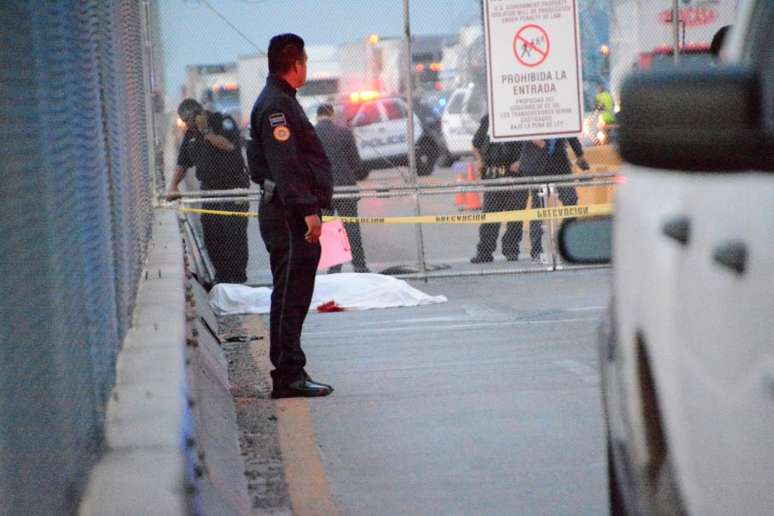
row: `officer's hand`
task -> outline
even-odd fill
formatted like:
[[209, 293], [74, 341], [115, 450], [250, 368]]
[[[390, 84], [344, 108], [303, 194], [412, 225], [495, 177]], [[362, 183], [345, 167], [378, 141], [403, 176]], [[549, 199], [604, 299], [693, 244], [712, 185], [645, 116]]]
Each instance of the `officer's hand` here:
[[582, 170], [586, 171], [591, 169], [589, 164], [584, 157], [580, 156], [576, 161], [577, 166]]
[[170, 202], [181, 198], [182, 197], [178, 189], [176, 188], [170, 188], [166, 195], [166, 200]]
[[520, 163], [521, 162], [517, 161], [513, 163], [512, 163], [509, 168], [512, 173], [518, 173], [520, 168]]
[[546, 148], [546, 142], [545, 140], [541, 140], [535, 139], [537, 140], [531, 140], [531, 143], [541, 149], [543, 149], [545, 146]]
[[195, 121], [197, 128], [200, 132], [203, 132], [207, 127], [207, 119], [205, 113], [201, 113], [196, 116]]
[[305, 235], [306, 241], [312, 244], [318, 244], [321, 233], [321, 229], [322, 223], [320, 217], [315, 214], [313, 215], [309, 215], [305, 217], [305, 221], [307, 226], [307, 231]]

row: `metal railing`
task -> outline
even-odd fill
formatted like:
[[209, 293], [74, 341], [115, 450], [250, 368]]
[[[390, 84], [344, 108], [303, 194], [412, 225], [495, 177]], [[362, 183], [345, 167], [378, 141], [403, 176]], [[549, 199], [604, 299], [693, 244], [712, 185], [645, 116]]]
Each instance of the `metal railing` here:
[[[615, 173], [589, 175], [522, 177], [470, 181], [463, 184], [446, 182], [429, 185], [370, 185], [362, 187], [339, 187], [335, 189], [334, 199], [358, 199], [364, 250], [372, 270], [406, 278], [425, 279], [430, 278], [546, 271], [583, 267], [564, 264], [559, 257], [555, 237], [562, 219], [546, 216], [536, 220], [534, 210], [542, 207], [529, 206], [530, 210], [518, 212], [512, 222], [529, 227], [519, 244], [526, 249], [540, 239], [543, 248], [537, 261], [525, 256], [513, 261], [471, 264], [469, 259], [475, 252], [478, 224], [470, 222], [488, 211], [484, 205], [470, 211], [454, 205], [454, 199], [460, 196], [490, 194], [521, 196], [526, 204], [526, 197], [534, 190], [535, 200], [540, 199], [545, 209], [559, 206], [559, 190], [572, 188], [578, 191], [579, 204], [608, 208], [615, 182]], [[214, 203], [241, 202], [250, 204], [249, 215], [253, 221], [259, 215], [258, 202], [261, 193], [256, 190], [234, 189], [230, 190], [191, 191], [184, 194], [177, 205], [192, 221], [191, 227], [196, 227], [197, 209], [205, 209]], [[249, 248], [248, 284], [270, 284], [268, 257], [257, 234], [257, 227], [248, 230]], [[412, 224], [417, 212], [411, 208], [418, 204], [425, 219], [461, 220], [457, 223]], [[417, 243], [409, 257], [408, 248], [412, 240], [408, 234], [418, 226], [423, 226], [421, 245]], [[408, 224], [391, 225], [391, 217], [408, 217]], [[512, 212], [505, 206], [495, 206], [489, 213]], [[542, 237], [529, 238], [536, 232], [544, 233]], [[544, 227], [538, 228], [537, 221]]]

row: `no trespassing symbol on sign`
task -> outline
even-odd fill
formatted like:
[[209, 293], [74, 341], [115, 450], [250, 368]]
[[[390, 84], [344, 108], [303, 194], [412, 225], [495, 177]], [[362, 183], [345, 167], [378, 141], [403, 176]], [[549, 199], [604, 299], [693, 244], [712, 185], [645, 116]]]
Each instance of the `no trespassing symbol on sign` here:
[[527, 24], [518, 30], [513, 40], [513, 52], [518, 62], [527, 67], [534, 67], [544, 63], [550, 52], [550, 40], [546, 31], [540, 26], [533, 24]]

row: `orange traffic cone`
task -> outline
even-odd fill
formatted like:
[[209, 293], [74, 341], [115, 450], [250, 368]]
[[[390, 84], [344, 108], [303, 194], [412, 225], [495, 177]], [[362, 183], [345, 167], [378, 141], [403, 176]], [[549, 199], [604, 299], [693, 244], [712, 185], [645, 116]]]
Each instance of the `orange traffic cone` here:
[[[465, 192], [465, 210], [477, 210], [481, 208], [481, 203], [480, 198], [478, 192]], [[475, 173], [473, 163], [469, 161], [467, 170], [468, 182], [475, 182]]]
[[[462, 192], [456, 192], [454, 199], [454, 204], [462, 211], [465, 207], [465, 194]], [[465, 180], [464, 177], [464, 173], [458, 173], [456, 180], [458, 186], [462, 186]]]

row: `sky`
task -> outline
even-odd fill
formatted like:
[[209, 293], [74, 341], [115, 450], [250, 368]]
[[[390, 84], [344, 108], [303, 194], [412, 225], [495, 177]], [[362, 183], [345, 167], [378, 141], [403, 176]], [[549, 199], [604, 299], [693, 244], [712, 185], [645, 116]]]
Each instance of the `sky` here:
[[[189, 64], [204, 64], [234, 61], [238, 56], [257, 53], [256, 46], [264, 52], [272, 35], [285, 32], [293, 32], [302, 36], [308, 44], [337, 44], [351, 42], [372, 34], [387, 36], [401, 36], [403, 31], [403, 0], [207, 0], [209, 4], [248, 38], [251, 44], [200, 0], [160, 0], [161, 29], [166, 67], [166, 92], [169, 97], [176, 98], [185, 79], [184, 67]], [[412, 34], [455, 34], [462, 25], [479, 15], [480, 0], [410, 0], [410, 13]]]

